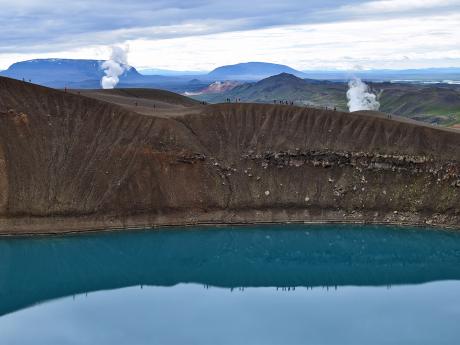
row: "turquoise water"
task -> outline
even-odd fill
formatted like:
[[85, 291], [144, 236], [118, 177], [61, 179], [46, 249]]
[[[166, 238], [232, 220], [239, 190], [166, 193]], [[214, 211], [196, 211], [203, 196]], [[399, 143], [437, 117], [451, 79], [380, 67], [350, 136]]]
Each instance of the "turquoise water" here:
[[161, 230], [107, 233], [57, 237], [0, 239], [0, 344], [226, 344], [460, 344], [460, 232], [369, 226], [341, 226], [271, 225], [267, 226]]

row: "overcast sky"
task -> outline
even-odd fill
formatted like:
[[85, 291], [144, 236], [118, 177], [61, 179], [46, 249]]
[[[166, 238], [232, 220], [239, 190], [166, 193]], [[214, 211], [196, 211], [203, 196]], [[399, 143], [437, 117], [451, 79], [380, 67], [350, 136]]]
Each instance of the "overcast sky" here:
[[36, 58], [108, 58], [111, 44], [129, 45], [129, 63], [138, 68], [160, 68], [180, 70], [209, 70], [221, 65], [252, 61], [263, 61], [287, 64], [298, 69], [410, 68], [460, 66], [460, 0], [379, 0], [375, 1], [299, 0], [128, 0], [122, 1], [94, 0], [0, 0], [0, 69], [6, 68], [13, 62]]

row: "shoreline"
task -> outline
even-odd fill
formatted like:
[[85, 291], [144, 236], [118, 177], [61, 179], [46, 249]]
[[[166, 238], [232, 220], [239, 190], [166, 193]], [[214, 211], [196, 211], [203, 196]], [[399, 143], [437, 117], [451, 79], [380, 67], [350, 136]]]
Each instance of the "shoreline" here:
[[189, 228], [196, 227], [205, 227], [250, 226], [257, 225], [294, 224], [317, 225], [323, 224], [354, 225], [372, 225], [429, 228], [434, 229], [454, 231], [460, 230], [460, 225], [457, 221], [457, 217], [450, 215], [424, 215], [407, 212], [395, 213], [378, 213], [371, 211], [349, 213], [343, 216], [344, 211], [318, 210], [304, 210], [300, 211], [286, 210], [253, 210], [241, 212], [231, 212], [225, 210], [201, 213], [202, 214], [187, 212], [170, 213], [161, 215], [145, 214], [120, 218], [114, 215], [69, 217], [34, 217], [0, 218], [0, 238], [11, 237], [21, 237], [54, 236], [139, 230], [158, 230], [179, 227]]

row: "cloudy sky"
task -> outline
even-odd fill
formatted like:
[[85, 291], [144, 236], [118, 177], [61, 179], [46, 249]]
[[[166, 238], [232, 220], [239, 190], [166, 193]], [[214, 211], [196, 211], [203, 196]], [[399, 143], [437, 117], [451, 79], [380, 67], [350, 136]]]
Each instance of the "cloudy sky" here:
[[0, 0], [0, 69], [6, 68], [13, 62], [36, 58], [108, 58], [111, 45], [129, 45], [129, 63], [138, 68], [159, 68], [181, 70], [209, 70], [221, 65], [251, 61], [263, 61], [287, 64], [298, 69], [356, 69], [437, 67], [460, 66], [460, 0], [377, 0], [373, 1], [303, 0], [128, 0], [124, 1], [92, 0]]

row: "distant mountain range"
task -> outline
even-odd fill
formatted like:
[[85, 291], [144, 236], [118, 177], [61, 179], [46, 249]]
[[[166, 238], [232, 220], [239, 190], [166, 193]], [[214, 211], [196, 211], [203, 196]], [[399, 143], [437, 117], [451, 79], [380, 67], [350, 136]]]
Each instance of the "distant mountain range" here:
[[[39, 59], [14, 63], [7, 70], [0, 72], [0, 75], [20, 80], [30, 80], [34, 83], [56, 88], [101, 88], [100, 81], [105, 74], [101, 67], [103, 61], [97, 60], [57, 59]], [[146, 75], [140, 74], [133, 66], [128, 66], [126, 71], [120, 78], [119, 87], [142, 87], [171, 89], [175, 91], [181, 91], [176, 88], [195, 88], [205, 87], [210, 83], [187, 83], [194, 77], [186, 76], [174, 76]]]
[[[139, 73], [135, 68], [130, 66], [120, 79], [119, 87], [137, 87], [162, 88], [179, 92], [188, 91], [195, 91], [217, 81], [233, 80], [240, 81], [255, 81], [284, 72], [299, 76], [304, 76], [301, 72], [284, 65], [258, 62], [252, 62], [220, 67], [206, 74], [193, 75], [192, 72], [185, 72], [165, 70], [148, 70], [143, 74]], [[7, 70], [0, 72], [0, 75], [20, 80], [25, 79], [41, 85], [58, 88], [68, 87], [75, 88], [100, 88], [100, 80], [105, 75], [101, 67], [103, 61], [97, 60], [55, 59], [38, 59], [14, 63]]]
[[[248, 81], [257, 81], [276, 74], [287, 73], [302, 77], [303, 73], [284, 65], [259, 62], [251, 62], [219, 67], [209, 73], [189, 72], [155, 69], [145, 70], [143, 75], [133, 67], [129, 66], [128, 70], [120, 79], [120, 85], [127, 86], [131, 83], [137, 87], [151, 85], [157, 87], [161, 84], [174, 84], [187, 82], [191, 80], [209, 82], [229, 80]], [[6, 70], [0, 73], [0, 75], [17, 79], [31, 80], [35, 83], [53, 87], [78, 86], [85, 88], [90, 87], [97, 87], [104, 73], [101, 67], [103, 60], [51, 59], [37, 59], [14, 63]]]
[[[60, 84], [58, 85], [69, 84], [80, 82], [99, 81], [104, 75], [101, 65], [104, 61], [96, 60], [57, 59], [38, 59], [15, 63], [6, 70], [0, 73], [3, 76], [21, 80], [21, 79], [30, 80], [35, 83], [49, 85]], [[122, 77], [124, 79], [138, 79], [143, 77], [135, 68], [129, 67]]]
[[[216, 81], [225, 81], [256, 82], [271, 76], [286, 73], [302, 78], [339, 81], [348, 80], [353, 76], [357, 76], [367, 80], [378, 81], [403, 80], [407, 82], [414, 80], [422, 81], [441, 80], [451, 80], [456, 81], [460, 80], [460, 68], [438, 68], [394, 71], [390, 70], [358, 71], [354, 72], [334, 71], [299, 71], [285, 65], [260, 62], [249, 62], [219, 67], [208, 73], [188, 71], [179, 71], [155, 69], [145, 70], [142, 74], [131, 66], [120, 79], [119, 87], [134, 87], [161, 88], [178, 92], [194, 92], [204, 88]], [[51, 87], [61, 88], [65, 87], [78, 88], [99, 88], [101, 79], [104, 74], [101, 68], [102, 60], [54, 59], [36, 59], [15, 63], [6, 70], [1, 72], [0, 75], [17, 79], [30, 80], [35, 83]]]

